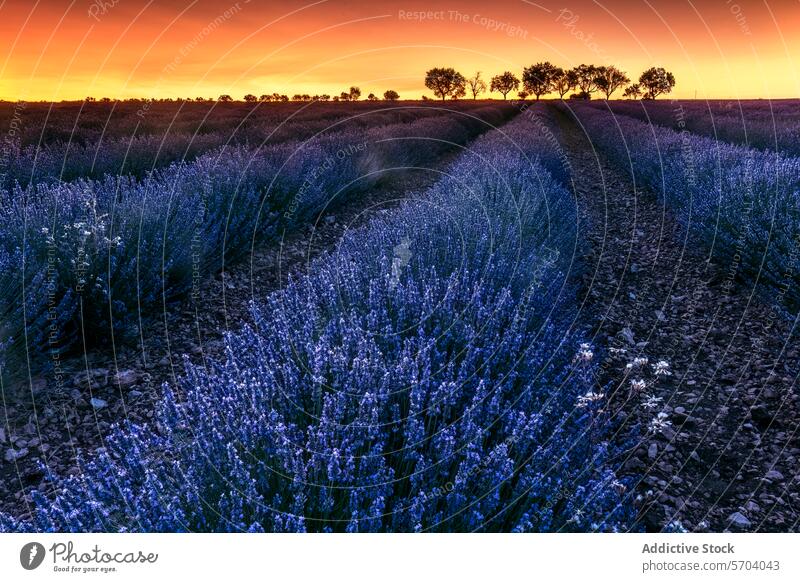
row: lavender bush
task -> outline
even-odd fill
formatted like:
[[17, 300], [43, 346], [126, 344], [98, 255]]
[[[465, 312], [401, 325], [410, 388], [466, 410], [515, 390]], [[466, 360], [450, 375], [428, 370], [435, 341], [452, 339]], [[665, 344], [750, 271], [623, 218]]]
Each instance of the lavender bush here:
[[[101, 179], [106, 175], [130, 175], [141, 177], [147, 173], [175, 162], [192, 161], [199, 155], [224, 146], [272, 145], [309, 139], [323, 133], [331, 134], [343, 131], [363, 131], [386, 125], [412, 122], [422, 118], [449, 115], [447, 110], [428, 107], [407, 107], [370, 110], [364, 112], [324, 109], [318, 114], [296, 112], [298, 117], [251, 124], [245, 119], [217, 131], [203, 132], [172, 132], [165, 134], [147, 134], [118, 137], [107, 136], [85, 143], [78, 140], [25, 146], [10, 149], [0, 186], [9, 190], [16, 183], [24, 185], [84, 179]], [[470, 107], [460, 107], [459, 111], [469, 112]]]
[[621, 164], [632, 167], [636, 179], [659, 193], [683, 225], [689, 229], [708, 250], [709, 256], [728, 269], [728, 277], [752, 284], [758, 281], [765, 285], [764, 291], [789, 309], [796, 307], [800, 298], [798, 252], [800, 245], [800, 159], [724, 143], [685, 132], [678, 132], [590, 107], [578, 107], [573, 111], [594, 142], [605, 150]]
[[366, 131], [344, 131], [306, 141], [259, 148], [227, 147], [201, 156], [193, 163], [179, 163], [139, 179], [123, 176], [13, 189], [0, 200], [0, 254], [20, 267], [0, 271], [0, 312], [4, 317], [5, 355], [24, 344], [34, 353], [53, 348], [66, 349], [82, 329], [90, 337], [106, 337], [110, 329], [122, 334], [133, 330], [139, 308], [150, 310], [188, 291], [196, 265], [205, 273], [219, 270], [221, 259], [234, 260], [255, 241], [269, 239], [306, 221], [326, 204], [334, 204], [378, 182], [382, 169], [417, 165], [497, 124], [509, 116], [509, 108], [486, 107], [470, 113], [424, 118], [413, 123], [385, 126]]
[[22, 521], [0, 516], [0, 530], [15, 531], [584, 531], [625, 529], [632, 520], [632, 509], [623, 501], [626, 485], [615, 478], [602, 395], [594, 386], [594, 355], [573, 331], [575, 295], [568, 278], [577, 244], [576, 211], [571, 195], [535, 160], [548, 144], [529, 117], [521, 117], [481, 139], [451, 167], [443, 181], [400, 209], [349, 235], [337, 250], [315, 262], [309, 271], [254, 309], [256, 327], [227, 336], [227, 359], [208, 369], [189, 366], [183, 386], [167, 392], [154, 426], [118, 426], [96, 458], [84, 464], [82, 474], [59, 481], [55, 500], [35, 494], [35, 514]]
[[610, 101], [591, 105], [602, 109], [610, 108], [614, 113], [631, 116], [646, 122], [664, 126], [677, 131], [685, 130], [722, 141], [768, 151], [776, 151], [789, 156], [800, 156], [800, 118], [796, 100], [761, 101], [651, 101]]

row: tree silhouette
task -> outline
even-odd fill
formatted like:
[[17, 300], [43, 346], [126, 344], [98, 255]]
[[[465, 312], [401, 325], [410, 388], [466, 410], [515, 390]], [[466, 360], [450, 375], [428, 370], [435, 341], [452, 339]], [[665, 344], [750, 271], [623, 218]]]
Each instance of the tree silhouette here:
[[528, 92], [523, 90], [524, 91], [519, 91], [518, 94], [519, 98], [524, 101], [529, 95], [529, 93]]
[[623, 97], [633, 99], [637, 99], [641, 97], [642, 93], [640, 85], [637, 82], [628, 86], [623, 93]]
[[244, 101], [250, 103], [255, 102], [257, 101], [257, 97], [255, 95], [251, 94], [248, 94], [244, 96]]
[[611, 94], [621, 87], [631, 82], [625, 73], [613, 66], [602, 66], [597, 69], [597, 73], [595, 81], [596, 86], [605, 94], [606, 100], [610, 99]]
[[222, 94], [218, 99], [218, 101], [223, 102], [232, 102], [233, 100], [231, 96], [227, 94]]
[[646, 91], [644, 99], [656, 99], [659, 95], [671, 92], [676, 83], [673, 74], [660, 67], [659, 68], [653, 67], [643, 72], [639, 79], [639, 83]]
[[475, 75], [467, 79], [467, 83], [470, 88], [472, 95], [474, 101], [477, 97], [477, 95], [486, 91], [487, 90], [487, 86], [485, 82], [481, 77], [481, 73], [479, 70]]
[[348, 92], [341, 92], [339, 98], [339, 100], [344, 101], [350, 101], [350, 93]]
[[563, 100], [566, 94], [577, 87], [578, 79], [577, 73], [574, 69], [566, 70], [559, 68], [558, 67], [553, 82], [553, 90], [559, 94], [559, 98]]
[[387, 90], [383, 95], [384, 99], [388, 101], [395, 101], [399, 99], [399, 95], [396, 91], [392, 90]]
[[540, 96], [549, 92], [553, 89], [554, 83], [558, 76], [559, 69], [548, 62], [541, 62], [524, 69], [522, 78], [524, 87], [527, 92], [536, 96], [537, 102], [540, 98]]
[[269, 102], [272, 101], [272, 95], [266, 94], [264, 94], [259, 97], [259, 101], [265, 102]]
[[576, 85], [587, 98], [591, 99], [591, 94], [598, 89], [596, 82], [598, 74], [598, 66], [582, 64], [573, 69], [577, 78]]
[[520, 84], [519, 79], [512, 73], [507, 71], [499, 75], [494, 76], [491, 80], [490, 90], [499, 92], [503, 95], [503, 99], [506, 100], [508, 93], [519, 88]]
[[452, 68], [434, 68], [426, 71], [425, 86], [433, 92], [435, 96], [439, 97], [443, 101], [449, 96], [455, 98], [465, 95], [466, 78]]
[[361, 91], [359, 87], [355, 86], [351, 86], [349, 90], [349, 97], [351, 101], [357, 101], [360, 97], [361, 95]]

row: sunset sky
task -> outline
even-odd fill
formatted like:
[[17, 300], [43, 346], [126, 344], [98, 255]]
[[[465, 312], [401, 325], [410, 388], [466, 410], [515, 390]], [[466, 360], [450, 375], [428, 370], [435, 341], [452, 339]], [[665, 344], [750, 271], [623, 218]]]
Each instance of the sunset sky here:
[[215, 97], [226, 92], [240, 99], [245, 93], [338, 93], [356, 84], [365, 95], [395, 88], [404, 99], [430, 95], [423, 85], [424, 72], [432, 66], [451, 66], [468, 76], [479, 69], [486, 78], [506, 70], [520, 74], [523, 67], [545, 59], [565, 68], [582, 63], [615, 64], [636, 78], [648, 66], [663, 66], [675, 73], [677, 85], [673, 96], [684, 98], [776, 98], [800, 96], [800, 0], [627, 0], [549, 0], [441, 1], [323, 0], [314, 2], [246, 0], [0, 0], [0, 99], [59, 100], [94, 97]]

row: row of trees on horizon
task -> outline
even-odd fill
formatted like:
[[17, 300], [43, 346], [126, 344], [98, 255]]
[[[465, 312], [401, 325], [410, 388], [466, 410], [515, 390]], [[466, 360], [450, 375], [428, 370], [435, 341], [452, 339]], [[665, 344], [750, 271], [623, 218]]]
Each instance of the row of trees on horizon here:
[[488, 90], [502, 94], [504, 101], [510, 92], [519, 90], [518, 95], [523, 100], [530, 96], [535, 96], [537, 100], [544, 95], [555, 93], [562, 99], [572, 91], [579, 91], [572, 94], [570, 98], [591, 99], [592, 94], [599, 91], [608, 99], [618, 90], [625, 88], [622, 96], [633, 99], [654, 99], [663, 94], [671, 92], [675, 85], [674, 74], [660, 67], [649, 68], [641, 74], [637, 83], [632, 83], [626, 73], [614, 66], [599, 66], [582, 64], [566, 70], [546, 61], [524, 68], [521, 78], [510, 71], [506, 71], [491, 78], [489, 86], [479, 72], [468, 78], [452, 68], [433, 68], [426, 72], [425, 85], [441, 100], [448, 98], [455, 99], [466, 96], [468, 89], [474, 99]]
[[[622, 96], [631, 99], [655, 99], [659, 96], [671, 92], [675, 85], [675, 78], [673, 74], [661, 67], [652, 67], [643, 72], [636, 83], [632, 83], [627, 74], [614, 66], [599, 66], [582, 64], [570, 69], [563, 69], [546, 61], [525, 68], [520, 78], [509, 70], [492, 77], [487, 84], [480, 71], [468, 78], [453, 68], [432, 68], [426, 72], [425, 85], [439, 99], [459, 99], [467, 96], [467, 91], [474, 100], [488, 91], [500, 93], [504, 100], [514, 90], [522, 100], [534, 95], [538, 101], [543, 95], [556, 94], [563, 100], [568, 93], [575, 91], [570, 97], [576, 99], [591, 99], [594, 93], [601, 92], [608, 101], [615, 92], [624, 88]], [[358, 101], [362, 94], [360, 87], [352, 86], [338, 96], [297, 94], [290, 97], [285, 94], [273, 93], [260, 95], [248, 94], [243, 97], [244, 102], [296, 102], [319, 101], [347, 102]], [[396, 91], [390, 89], [381, 94], [384, 101], [395, 101], [401, 98]], [[228, 94], [218, 96], [218, 102], [234, 102], [234, 98]], [[382, 98], [370, 92], [365, 99], [376, 102]], [[205, 102], [214, 100], [198, 97], [187, 101]], [[110, 98], [102, 98], [100, 102], [111, 102]], [[96, 101], [91, 97], [87, 97], [85, 101]], [[423, 94], [422, 100], [430, 99]]]

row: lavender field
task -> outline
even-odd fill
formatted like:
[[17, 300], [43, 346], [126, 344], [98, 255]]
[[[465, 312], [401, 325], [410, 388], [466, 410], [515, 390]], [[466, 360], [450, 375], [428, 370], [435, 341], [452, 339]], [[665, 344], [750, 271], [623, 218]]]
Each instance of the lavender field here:
[[23, 131], [4, 145], [0, 189], [0, 363], [4, 416], [0, 431], [0, 532], [496, 532], [797, 531], [800, 515], [796, 320], [800, 304], [800, 152], [796, 148], [797, 103], [680, 102], [678, 112], [670, 101], [452, 100], [420, 101], [208, 103], [139, 101], [1, 109], [0, 120], [24, 115]]

